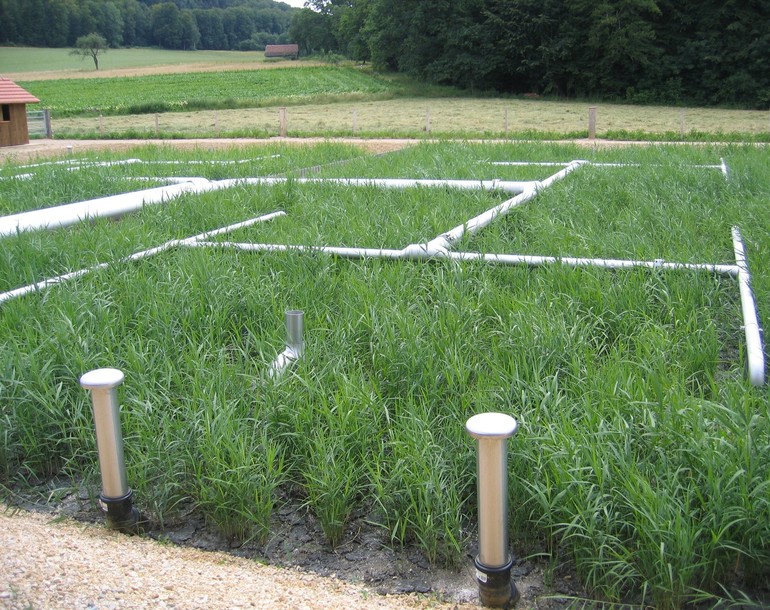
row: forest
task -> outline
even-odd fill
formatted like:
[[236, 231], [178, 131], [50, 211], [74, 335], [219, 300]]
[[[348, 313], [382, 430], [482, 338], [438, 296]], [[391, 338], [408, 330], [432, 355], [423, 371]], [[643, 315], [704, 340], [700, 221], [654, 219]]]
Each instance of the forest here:
[[270, 0], [179, 0], [175, 2], [151, 0], [0, 0], [0, 45], [7, 44], [41, 47], [73, 47], [78, 37], [94, 32], [103, 35], [110, 47], [156, 46], [168, 49], [263, 50], [266, 44], [288, 42], [287, 33], [292, 16], [297, 10], [284, 3]]
[[769, 109], [770, 101], [770, 2], [759, 0], [309, 0], [303, 10], [269, 0], [0, 0], [0, 44], [58, 47], [71, 46], [79, 36], [97, 31], [113, 46], [156, 46], [173, 49], [214, 49], [259, 50], [269, 43], [298, 42], [303, 55], [334, 53], [372, 66], [377, 70], [402, 72], [421, 81], [455, 86], [477, 93], [493, 92], [648, 103], [679, 104]]
[[292, 19], [291, 36], [306, 52], [321, 48], [332, 49], [351, 58], [371, 62], [376, 68], [401, 71], [418, 79], [476, 90], [618, 100], [629, 102], [737, 106], [765, 109], [770, 108], [770, 2], [759, 0], [313, 0]]

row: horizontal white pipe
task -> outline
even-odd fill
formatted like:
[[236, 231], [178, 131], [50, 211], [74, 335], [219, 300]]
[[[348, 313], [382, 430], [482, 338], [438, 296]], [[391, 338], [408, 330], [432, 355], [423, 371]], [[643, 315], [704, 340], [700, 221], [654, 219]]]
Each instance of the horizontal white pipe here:
[[[289, 178], [251, 178], [210, 181], [204, 178], [191, 177], [179, 184], [148, 189], [11, 215], [0, 218], [0, 238], [14, 235], [19, 232], [66, 227], [87, 219], [119, 216], [147, 205], [166, 202], [184, 193], [196, 193], [232, 187], [241, 184], [261, 184], [272, 185], [288, 182]], [[463, 189], [503, 190], [509, 192], [518, 192], [535, 184], [531, 182], [500, 181], [395, 179], [297, 178], [296, 183], [329, 183], [356, 186], [371, 186], [395, 188], [430, 187], [445, 187]]]
[[188, 192], [200, 192], [217, 188], [217, 184], [204, 179], [199, 179], [195, 182], [187, 182], [180, 184], [153, 188], [54, 207], [16, 214], [0, 218], [0, 237], [7, 237], [26, 231], [66, 227], [88, 219], [119, 216], [138, 209], [146, 205], [162, 203]]
[[248, 243], [226, 242], [210, 242], [198, 241], [183, 244], [187, 246], [220, 248], [256, 252], [287, 252], [291, 251], [304, 252], [316, 252], [339, 256], [345, 258], [359, 259], [364, 258], [404, 259], [410, 257], [406, 255], [403, 250], [367, 248], [318, 246]]
[[746, 339], [747, 363], [749, 378], [753, 385], [760, 386], [764, 384], [765, 376], [765, 364], [762, 335], [751, 285], [751, 277], [745, 255], [745, 250], [741, 235], [738, 227], [732, 227], [732, 235], [736, 261], [736, 265], [739, 269], [738, 278], [745, 335]]
[[671, 262], [660, 260], [647, 261], [637, 260], [566, 257], [527, 255], [477, 253], [473, 252], [447, 252], [446, 257], [456, 260], [474, 260], [511, 265], [518, 265], [541, 266], [551, 264], [559, 264], [577, 267], [596, 267], [608, 269], [622, 269], [641, 268], [675, 270], [705, 271], [734, 277], [738, 275], [739, 269], [737, 265], [686, 263]]
[[184, 243], [188, 246], [219, 248], [258, 252], [292, 251], [324, 253], [349, 258], [423, 259], [434, 258], [446, 258], [465, 261], [481, 261], [501, 264], [539, 266], [551, 264], [560, 264], [578, 267], [597, 267], [609, 269], [647, 268], [653, 269], [703, 271], [736, 277], [740, 271], [737, 265], [681, 263], [658, 260], [651, 261], [526, 255], [496, 254], [469, 252], [456, 252], [446, 251], [430, 254], [424, 251], [422, 256], [415, 256], [403, 250], [367, 248], [251, 243], [223, 242], [209, 242], [200, 240], [193, 243]]
[[[214, 236], [248, 226], [260, 222], [264, 222], [286, 214], [282, 210], [217, 229], [205, 232], [195, 236], [179, 240], [171, 240], [155, 247], [134, 253], [116, 262], [136, 261], [165, 251], [178, 246], [187, 245], [198, 240], [207, 239]], [[0, 294], [0, 304], [11, 299], [44, 289], [54, 285], [78, 278], [95, 271], [108, 268], [111, 263], [101, 263], [94, 266], [49, 278], [15, 289]]]
[[475, 180], [421, 179], [404, 179], [388, 178], [384, 179], [370, 178], [296, 178], [274, 177], [261, 177], [257, 178], [246, 178], [241, 181], [247, 184], [265, 184], [269, 185], [280, 184], [290, 181], [297, 184], [337, 184], [347, 186], [358, 186], [384, 188], [413, 188], [420, 187], [435, 188], [439, 187], [468, 190], [500, 190], [513, 193], [519, 193], [533, 186], [536, 182], [530, 181]]
[[[597, 167], [607, 167], [611, 168], [632, 167], [636, 168], [643, 167], [677, 167], [672, 165], [658, 164], [626, 163], [618, 162], [598, 162], [584, 161], [586, 164]], [[563, 162], [530, 162], [508, 161], [492, 161], [485, 164], [500, 166], [565, 166], [569, 163]], [[725, 172], [725, 164], [723, 158], [720, 164], [696, 164], [680, 166], [685, 168], [706, 169], [718, 169]]]

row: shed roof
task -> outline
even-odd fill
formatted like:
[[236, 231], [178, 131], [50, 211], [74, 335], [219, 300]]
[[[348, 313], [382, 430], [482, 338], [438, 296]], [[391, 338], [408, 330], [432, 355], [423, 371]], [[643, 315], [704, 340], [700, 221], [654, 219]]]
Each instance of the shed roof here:
[[265, 55], [269, 57], [269, 56], [298, 54], [299, 48], [298, 44], [278, 44], [272, 45], [268, 44], [265, 48]]
[[0, 103], [5, 104], [16, 104], [37, 103], [41, 101], [9, 79], [0, 77]]

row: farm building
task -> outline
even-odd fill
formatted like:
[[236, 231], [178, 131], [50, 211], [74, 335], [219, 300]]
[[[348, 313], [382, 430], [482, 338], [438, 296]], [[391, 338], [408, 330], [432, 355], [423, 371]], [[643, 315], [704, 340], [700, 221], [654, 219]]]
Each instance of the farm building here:
[[0, 108], [2, 113], [0, 117], [0, 147], [29, 144], [29, 137], [26, 110], [26, 103], [39, 103], [40, 100], [31, 95], [31, 94], [8, 79], [0, 77]]
[[274, 45], [266, 45], [265, 50], [265, 58], [286, 58], [297, 59], [299, 54], [299, 48], [297, 44], [278, 44]]

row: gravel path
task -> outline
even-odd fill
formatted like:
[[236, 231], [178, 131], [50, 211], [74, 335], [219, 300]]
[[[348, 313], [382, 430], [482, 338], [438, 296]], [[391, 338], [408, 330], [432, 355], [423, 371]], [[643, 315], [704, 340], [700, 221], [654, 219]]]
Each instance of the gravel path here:
[[291, 569], [280, 569], [222, 553], [171, 546], [140, 537], [132, 537], [110, 531], [103, 526], [64, 520], [51, 520], [50, 516], [13, 510], [0, 505], [0, 608], [14, 610], [67, 608], [88, 610], [137, 609], [204, 609], [208, 610], [248, 608], [271, 609], [404, 609], [467, 610], [480, 608], [477, 604], [444, 604], [430, 597], [413, 595], [383, 596], [333, 578], [325, 578]]

